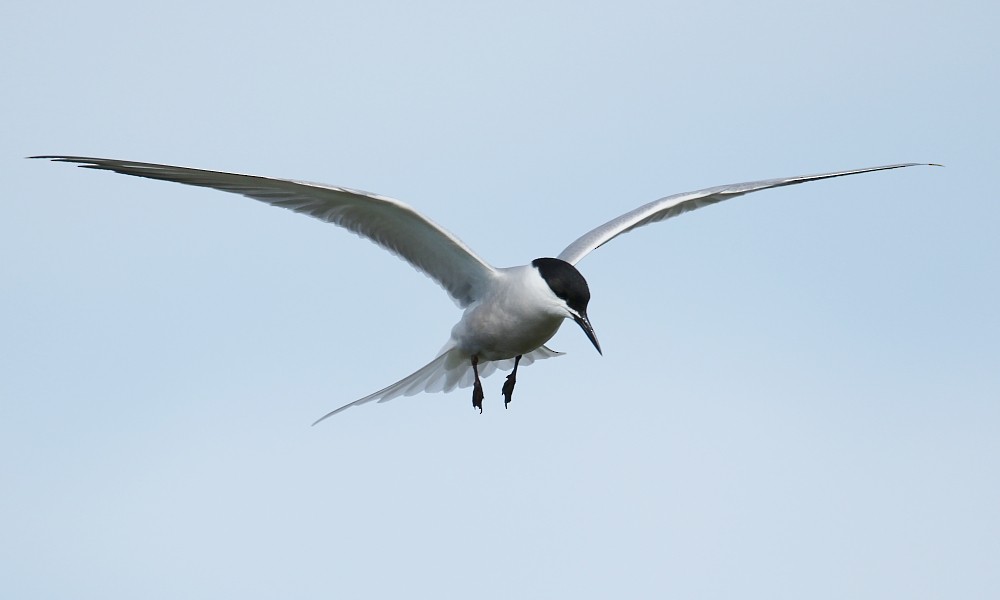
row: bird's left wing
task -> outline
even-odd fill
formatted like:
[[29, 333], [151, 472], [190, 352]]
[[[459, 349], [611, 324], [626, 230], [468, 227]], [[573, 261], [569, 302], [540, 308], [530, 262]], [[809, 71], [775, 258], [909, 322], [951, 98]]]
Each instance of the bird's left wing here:
[[34, 157], [78, 164], [85, 168], [106, 170], [128, 175], [175, 182], [240, 194], [272, 205], [293, 210], [342, 227], [370, 240], [405, 260], [440, 284], [460, 306], [465, 307], [479, 298], [481, 292], [496, 273], [495, 269], [479, 257], [458, 238], [402, 202], [375, 194], [322, 184], [123, 160], [68, 156], [38, 156]]
[[697, 191], [673, 195], [654, 201], [622, 215], [592, 230], [579, 238], [562, 251], [558, 258], [574, 265], [592, 251], [620, 235], [642, 226], [680, 215], [680, 214], [749, 193], [767, 189], [862, 173], [922, 165], [922, 163], [906, 163], [811, 175], [757, 181], [713, 187]]

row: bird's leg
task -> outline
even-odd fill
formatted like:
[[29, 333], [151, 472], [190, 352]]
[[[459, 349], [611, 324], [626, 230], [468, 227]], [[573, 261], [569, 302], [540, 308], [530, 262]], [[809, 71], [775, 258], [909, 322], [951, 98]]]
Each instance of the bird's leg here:
[[505, 398], [505, 410], [511, 401], [511, 399], [513, 390], [516, 383], [516, 374], [519, 362], [523, 355], [519, 355], [515, 357], [514, 368], [510, 375], [508, 375], [502, 389], [502, 393]]
[[474, 373], [474, 377], [473, 396], [472, 400], [474, 408], [478, 408], [481, 414], [483, 410], [482, 402], [484, 398], [484, 394], [478, 371], [478, 356], [473, 354], [471, 361]]

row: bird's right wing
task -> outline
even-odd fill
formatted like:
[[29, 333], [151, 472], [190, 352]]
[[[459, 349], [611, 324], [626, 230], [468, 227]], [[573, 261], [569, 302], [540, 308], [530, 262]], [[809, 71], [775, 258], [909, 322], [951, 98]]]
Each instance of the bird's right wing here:
[[592, 251], [618, 236], [642, 226], [671, 218], [690, 211], [746, 194], [767, 189], [856, 174], [920, 165], [920, 163], [906, 163], [811, 175], [757, 181], [719, 186], [696, 191], [671, 195], [644, 205], [620, 216], [588, 232], [566, 247], [558, 257], [571, 264], [575, 264]]
[[351, 189], [322, 184], [123, 160], [67, 156], [38, 156], [34, 157], [78, 164], [85, 168], [106, 170], [128, 175], [175, 182], [240, 194], [276, 206], [292, 210], [342, 227], [370, 240], [403, 259], [439, 283], [461, 307], [465, 307], [479, 298], [481, 292], [496, 274], [495, 269], [479, 257], [458, 238], [402, 202], [387, 197]]

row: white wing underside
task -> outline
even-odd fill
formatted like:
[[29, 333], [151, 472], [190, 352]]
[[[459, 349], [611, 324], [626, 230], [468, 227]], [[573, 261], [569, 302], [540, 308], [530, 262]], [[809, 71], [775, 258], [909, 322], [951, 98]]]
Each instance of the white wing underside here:
[[558, 258], [574, 265], [592, 251], [618, 236], [643, 226], [677, 216], [684, 213], [746, 194], [767, 189], [844, 176], [921, 165], [921, 163], [906, 163], [811, 175], [772, 179], [719, 186], [672, 195], [649, 203], [613, 219], [578, 238], [561, 252]]
[[[375, 401], [381, 403], [403, 396], [412, 396], [420, 393], [449, 392], [458, 388], [468, 388], [473, 385], [474, 375], [469, 357], [455, 349], [452, 344], [448, 344], [436, 358], [417, 371], [397, 382], [372, 394], [343, 406], [325, 415], [316, 421], [314, 425], [346, 409]], [[497, 371], [508, 371], [512, 369], [515, 361], [511, 359], [483, 362], [478, 365], [480, 378], [485, 378]], [[523, 355], [519, 363], [520, 367], [531, 365], [534, 361], [564, 355], [543, 345], [530, 353]]]
[[495, 269], [479, 257], [458, 238], [402, 202], [376, 194], [323, 184], [124, 160], [68, 156], [37, 156], [61, 162], [76, 163], [85, 168], [113, 171], [122, 174], [210, 188], [242, 195], [271, 205], [288, 209], [340, 226], [373, 242], [405, 260], [440, 284], [462, 308], [478, 299], [496, 274]]

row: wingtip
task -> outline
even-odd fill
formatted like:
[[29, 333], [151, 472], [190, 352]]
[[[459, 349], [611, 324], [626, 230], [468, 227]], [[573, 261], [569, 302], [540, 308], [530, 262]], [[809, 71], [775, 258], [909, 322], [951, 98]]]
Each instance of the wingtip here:
[[86, 162], [87, 159], [81, 157], [77, 157], [64, 155], [35, 155], [24, 157], [27, 159], [37, 159], [50, 160], [56, 162], [75, 162], [79, 163]]

